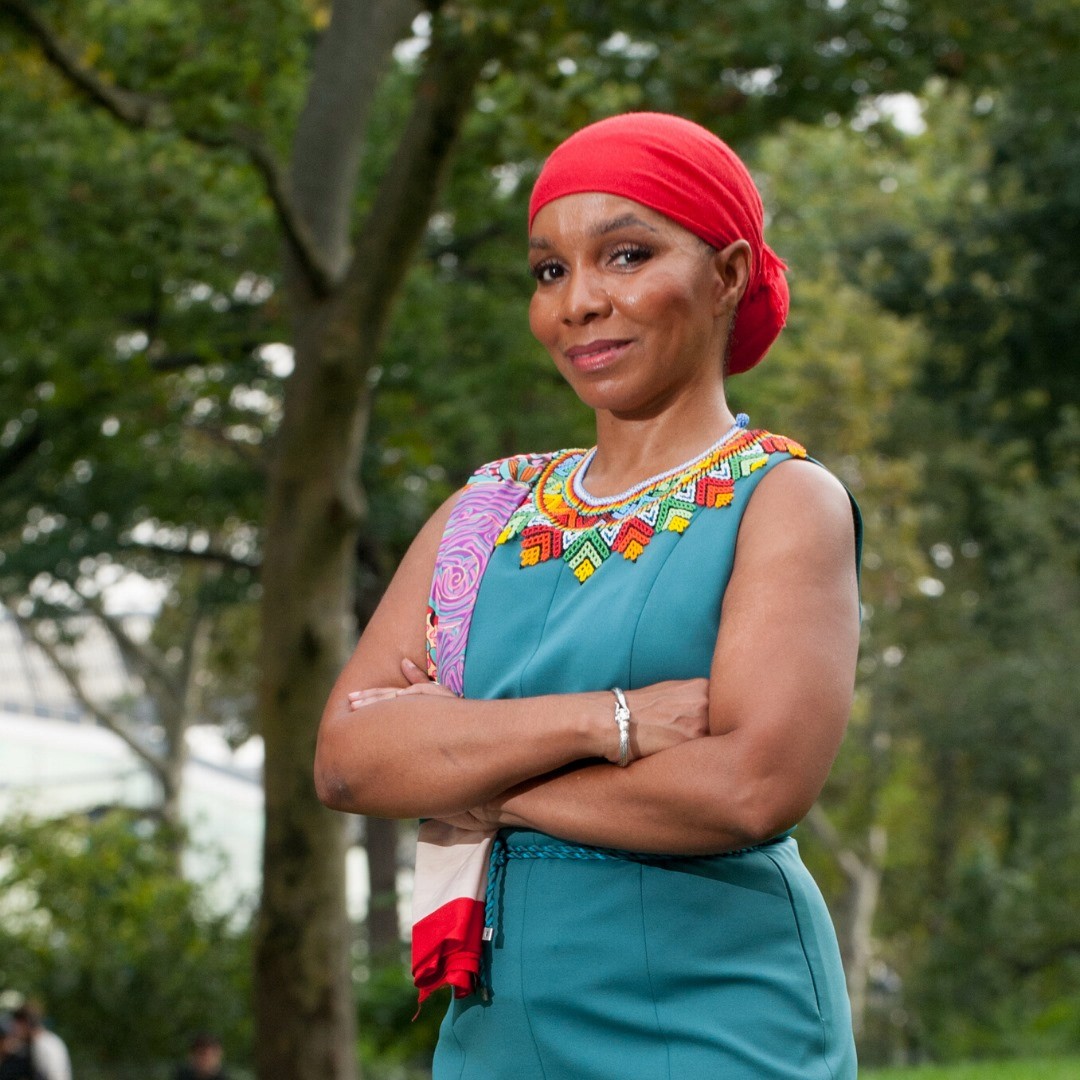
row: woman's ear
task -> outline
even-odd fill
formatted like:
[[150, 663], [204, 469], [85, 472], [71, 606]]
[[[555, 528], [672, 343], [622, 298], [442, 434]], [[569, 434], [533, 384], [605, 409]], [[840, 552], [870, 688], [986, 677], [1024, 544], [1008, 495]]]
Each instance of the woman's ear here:
[[748, 242], [740, 239], [715, 252], [712, 257], [713, 265], [716, 272], [715, 302], [716, 301], [715, 313], [719, 315], [728, 314], [736, 309], [747, 287], [752, 267], [752, 252]]

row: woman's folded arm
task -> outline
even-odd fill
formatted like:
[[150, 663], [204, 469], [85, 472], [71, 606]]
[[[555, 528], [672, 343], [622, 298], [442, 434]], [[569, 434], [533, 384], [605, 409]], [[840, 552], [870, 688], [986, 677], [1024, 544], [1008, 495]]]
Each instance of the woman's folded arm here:
[[[321, 719], [315, 762], [315, 787], [322, 802], [336, 810], [393, 817], [428, 817], [448, 815], [479, 804], [524, 781], [585, 759], [618, 759], [619, 737], [613, 717], [614, 698], [606, 691], [492, 701], [460, 699], [422, 677], [425, 614], [438, 544], [453, 503], [452, 499], [433, 516], [412, 545], [330, 695]], [[674, 744], [704, 734], [708, 721], [707, 680], [669, 682], [640, 692], [634, 743], [636, 754], [646, 757]]]
[[646, 851], [695, 853], [718, 852], [760, 843], [794, 825], [807, 812], [822, 788], [842, 738], [851, 705], [858, 640], [858, 603], [851, 508], [847, 493], [826, 471], [811, 463], [791, 460], [765, 476], [745, 512], [708, 682], [710, 737], [684, 743], [621, 770], [602, 764], [525, 782], [475, 810], [478, 824], [530, 826], [574, 842]]

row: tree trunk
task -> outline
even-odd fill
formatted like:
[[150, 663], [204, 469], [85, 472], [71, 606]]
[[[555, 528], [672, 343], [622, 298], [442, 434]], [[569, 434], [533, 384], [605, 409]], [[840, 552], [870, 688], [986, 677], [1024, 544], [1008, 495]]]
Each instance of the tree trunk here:
[[368, 864], [370, 896], [367, 923], [368, 954], [374, 964], [400, 962], [401, 937], [398, 916], [397, 870], [398, 866], [398, 823], [391, 819], [368, 817], [366, 821], [366, 848]]
[[[315, 798], [311, 775], [319, 710], [341, 666], [349, 633], [351, 560], [361, 507], [353, 479], [362, 444], [357, 405], [363, 385], [361, 364], [321, 363], [313, 341], [301, 355], [286, 388], [285, 411], [270, 481], [262, 577], [263, 584], [260, 718], [266, 746], [265, 775], [264, 883], [256, 943], [256, 1041], [259, 1076], [266, 1078], [287, 1076], [294, 1080], [352, 1080], [355, 1076], [355, 1028], [350, 969], [352, 942], [345, 904], [344, 857], [346, 846], [344, 818], [323, 808]], [[317, 324], [324, 304], [313, 303], [308, 322]]]
[[[177, 837], [182, 837], [183, 820], [182, 815], [183, 779], [188, 760], [187, 729], [203, 719], [203, 695], [200, 683], [200, 674], [205, 670], [210, 643], [211, 621], [208, 615], [196, 606], [189, 623], [183, 650], [184, 660], [178, 675], [175, 700], [162, 709], [161, 720], [166, 733], [166, 745], [161, 776], [163, 791], [162, 814], [164, 822], [171, 827]], [[178, 870], [181, 846], [177, 843], [176, 851]]]
[[[352, 562], [364, 508], [358, 477], [366, 426], [365, 374], [376, 357], [390, 309], [434, 205], [443, 168], [471, 99], [472, 87], [488, 54], [479, 43], [458, 37], [446, 47], [440, 44], [437, 19], [427, 66], [416, 91], [413, 111], [356, 245], [352, 268], [328, 296], [305, 275], [294, 251], [290, 253], [286, 276], [293, 323], [295, 369], [288, 382], [269, 480], [262, 575], [260, 719], [266, 746], [264, 884], [256, 938], [256, 1062], [261, 1080], [352, 1080], [357, 1075], [350, 963], [353, 942], [346, 914], [344, 881], [345, 819], [321, 807], [315, 798], [312, 773], [318, 714], [356, 634], [352, 622]], [[344, 51], [324, 48], [322, 55], [344, 63]], [[341, 167], [339, 184], [351, 185], [349, 168]], [[335, 267], [339, 248], [325, 240]], [[317, 71], [312, 85], [326, 86], [327, 77]], [[327, 228], [328, 217], [320, 214], [315, 225]], [[306, 189], [314, 199], [315, 180]]]
[[879, 901], [885, 845], [885, 830], [879, 826], [870, 826], [867, 839], [868, 857], [864, 859], [855, 858], [849, 851], [844, 867], [848, 882], [848, 895], [846, 899], [848, 922], [846, 938], [844, 942], [845, 966], [851, 1007], [853, 1028], [856, 1040], [862, 1036], [865, 1026], [870, 968], [874, 957], [873, 923]]
[[872, 825], [867, 830], [866, 852], [861, 854], [845, 843], [820, 805], [815, 804], [803, 823], [835, 859], [845, 878], [847, 885], [837, 923], [837, 933], [850, 1001], [854, 1034], [858, 1040], [864, 1030], [870, 969], [873, 959], [873, 924], [879, 900], [887, 837], [883, 827]]

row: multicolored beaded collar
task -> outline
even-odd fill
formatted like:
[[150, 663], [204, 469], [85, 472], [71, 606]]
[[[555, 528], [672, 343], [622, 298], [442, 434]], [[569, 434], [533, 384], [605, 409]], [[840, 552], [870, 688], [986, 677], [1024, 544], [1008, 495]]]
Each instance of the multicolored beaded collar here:
[[684, 532], [699, 508], [722, 508], [733, 502], [735, 482], [765, 465], [771, 453], [786, 453], [803, 459], [807, 451], [796, 442], [763, 430], [745, 430], [746, 417], [740, 414], [739, 422], [723, 439], [692, 460], [606, 501], [585, 495], [578, 486], [594, 452], [575, 448], [548, 455], [519, 455], [483, 466], [469, 481], [504, 480], [530, 484], [532, 492], [512, 515], [495, 542], [499, 546], [521, 537], [520, 566], [527, 567], [562, 558], [582, 584], [614, 553], [635, 562], [658, 531]]

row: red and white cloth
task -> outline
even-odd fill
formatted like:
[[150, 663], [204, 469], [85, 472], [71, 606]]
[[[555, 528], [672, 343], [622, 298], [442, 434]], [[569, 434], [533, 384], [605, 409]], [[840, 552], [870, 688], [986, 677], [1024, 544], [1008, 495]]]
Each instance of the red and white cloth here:
[[[459, 998], [473, 992], [480, 968], [488, 865], [495, 833], [466, 830], [437, 820], [424, 820], [419, 826], [413, 892], [412, 969], [421, 1004], [437, 988], [449, 984]], [[427, 618], [428, 675], [460, 696], [463, 692], [465, 648], [479, 586], [497, 537], [530, 490], [527, 482], [479, 477], [464, 489], [448, 519], [437, 554]]]

